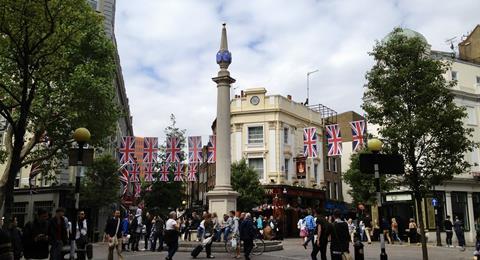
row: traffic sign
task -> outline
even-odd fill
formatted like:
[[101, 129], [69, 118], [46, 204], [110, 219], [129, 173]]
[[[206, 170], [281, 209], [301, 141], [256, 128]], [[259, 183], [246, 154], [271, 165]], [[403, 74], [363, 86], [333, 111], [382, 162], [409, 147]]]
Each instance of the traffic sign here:
[[435, 198], [433, 198], [432, 201], [432, 206], [436, 207], [439, 206], [439, 203], [437, 199]]

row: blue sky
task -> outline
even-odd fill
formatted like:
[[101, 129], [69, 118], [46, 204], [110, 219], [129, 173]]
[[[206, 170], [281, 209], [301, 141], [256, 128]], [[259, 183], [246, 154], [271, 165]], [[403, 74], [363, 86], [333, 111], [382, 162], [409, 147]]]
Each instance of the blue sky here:
[[373, 62], [368, 52], [372, 50], [376, 40], [380, 40], [395, 27], [400, 26], [412, 29], [422, 33], [435, 50], [449, 50], [446, 39], [456, 37], [457, 44], [463, 35], [470, 31], [479, 23], [480, 0], [457, 0], [453, 1], [433, 0], [404, 0], [400, 1], [374, 0], [317, 1], [311, 0], [237, 0], [223, 1], [191, 0], [117, 0], [115, 32], [127, 91], [133, 116], [134, 129], [136, 136], [164, 136], [163, 130], [169, 123], [169, 115], [174, 112], [179, 127], [187, 129], [187, 135], [203, 135], [205, 142], [216, 112], [216, 86], [211, 80], [219, 70], [214, 57], [219, 48], [222, 22], [227, 22], [229, 46], [233, 59], [230, 69], [231, 75], [238, 81], [233, 85], [232, 94], [251, 87], [265, 87], [269, 94], [292, 95], [295, 101], [302, 102], [306, 99], [306, 73], [318, 69], [317, 73], [310, 75], [310, 104], [321, 103], [339, 112], [353, 110], [359, 112], [365, 76]]

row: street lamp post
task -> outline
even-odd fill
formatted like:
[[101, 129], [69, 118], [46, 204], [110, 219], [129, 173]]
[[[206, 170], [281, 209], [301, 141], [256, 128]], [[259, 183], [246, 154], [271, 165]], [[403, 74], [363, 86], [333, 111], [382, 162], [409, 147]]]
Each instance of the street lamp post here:
[[75, 192], [75, 211], [73, 215], [72, 222], [72, 235], [71, 244], [70, 259], [74, 259], [74, 254], [76, 247], [75, 240], [76, 234], [77, 218], [77, 214], [79, 209], [80, 183], [80, 179], [83, 175], [84, 168], [83, 163], [83, 150], [84, 146], [90, 139], [91, 135], [88, 129], [84, 128], [78, 128], [74, 131], [73, 138], [77, 143], [78, 145], [77, 169], [76, 173]]
[[[387, 260], [388, 258], [385, 247], [385, 239], [384, 234], [382, 228], [382, 209], [381, 211], [382, 204], [382, 200], [380, 182], [380, 177], [379, 162], [377, 157], [374, 162], [374, 172], [376, 192], [378, 209], [378, 221], [380, 228], [380, 237], [381, 249], [380, 260]], [[372, 139], [368, 141], [368, 149], [373, 153], [377, 155], [381, 151], [383, 143], [378, 139]]]
[[310, 75], [319, 71], [317, 68], [316, 70], [308, 72], [307, 73], [307, 97], [306, 104], [309, 104], [309, 79]]

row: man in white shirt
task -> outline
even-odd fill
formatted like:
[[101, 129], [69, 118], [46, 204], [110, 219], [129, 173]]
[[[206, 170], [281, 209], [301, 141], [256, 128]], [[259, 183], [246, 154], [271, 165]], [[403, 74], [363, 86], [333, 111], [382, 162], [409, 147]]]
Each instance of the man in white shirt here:
[[80, 260], [85, 260], [85, 250], [87, 242], [88, 242], [87, 237], [87, 221], [85, 218], [85, 212], [83, 211], [79, 211], [77, 219], [76, 227], [75, 228], [76, 232], [75, 236], [76, 246], [79, 250], [77, 254], [77, 259]]
[[180, 224], [182, 224], [176, 221], [177, 217], [177, 215], [175, 211], [173, 211], [169, 213], [169, 218], [166, 223], [164, 239], [168, 247], [168, 254], [166, 258], [164, 259], [168, 260], [172, 260], [174, 255], [178, 249], [178, 240]]

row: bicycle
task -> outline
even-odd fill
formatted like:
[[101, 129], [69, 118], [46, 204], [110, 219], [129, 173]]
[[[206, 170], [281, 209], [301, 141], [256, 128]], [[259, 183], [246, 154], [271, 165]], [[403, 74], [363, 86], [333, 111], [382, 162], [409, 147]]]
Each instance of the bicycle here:
[[[243, 246], [243, 242], [236, 237], [232, 236], [231, 235], [225, 243], [225, 248], [226, 252], [233, 256], [236, 255], [236, 251], [239, 246], [240, 248], [240, 252]], [[262, 254], [265, 250], [265, 243], [262, 238], [258, 237], [257, 237], [253, 240], [253, 244], [252, 255], [253, 255], [257, 256]]]

